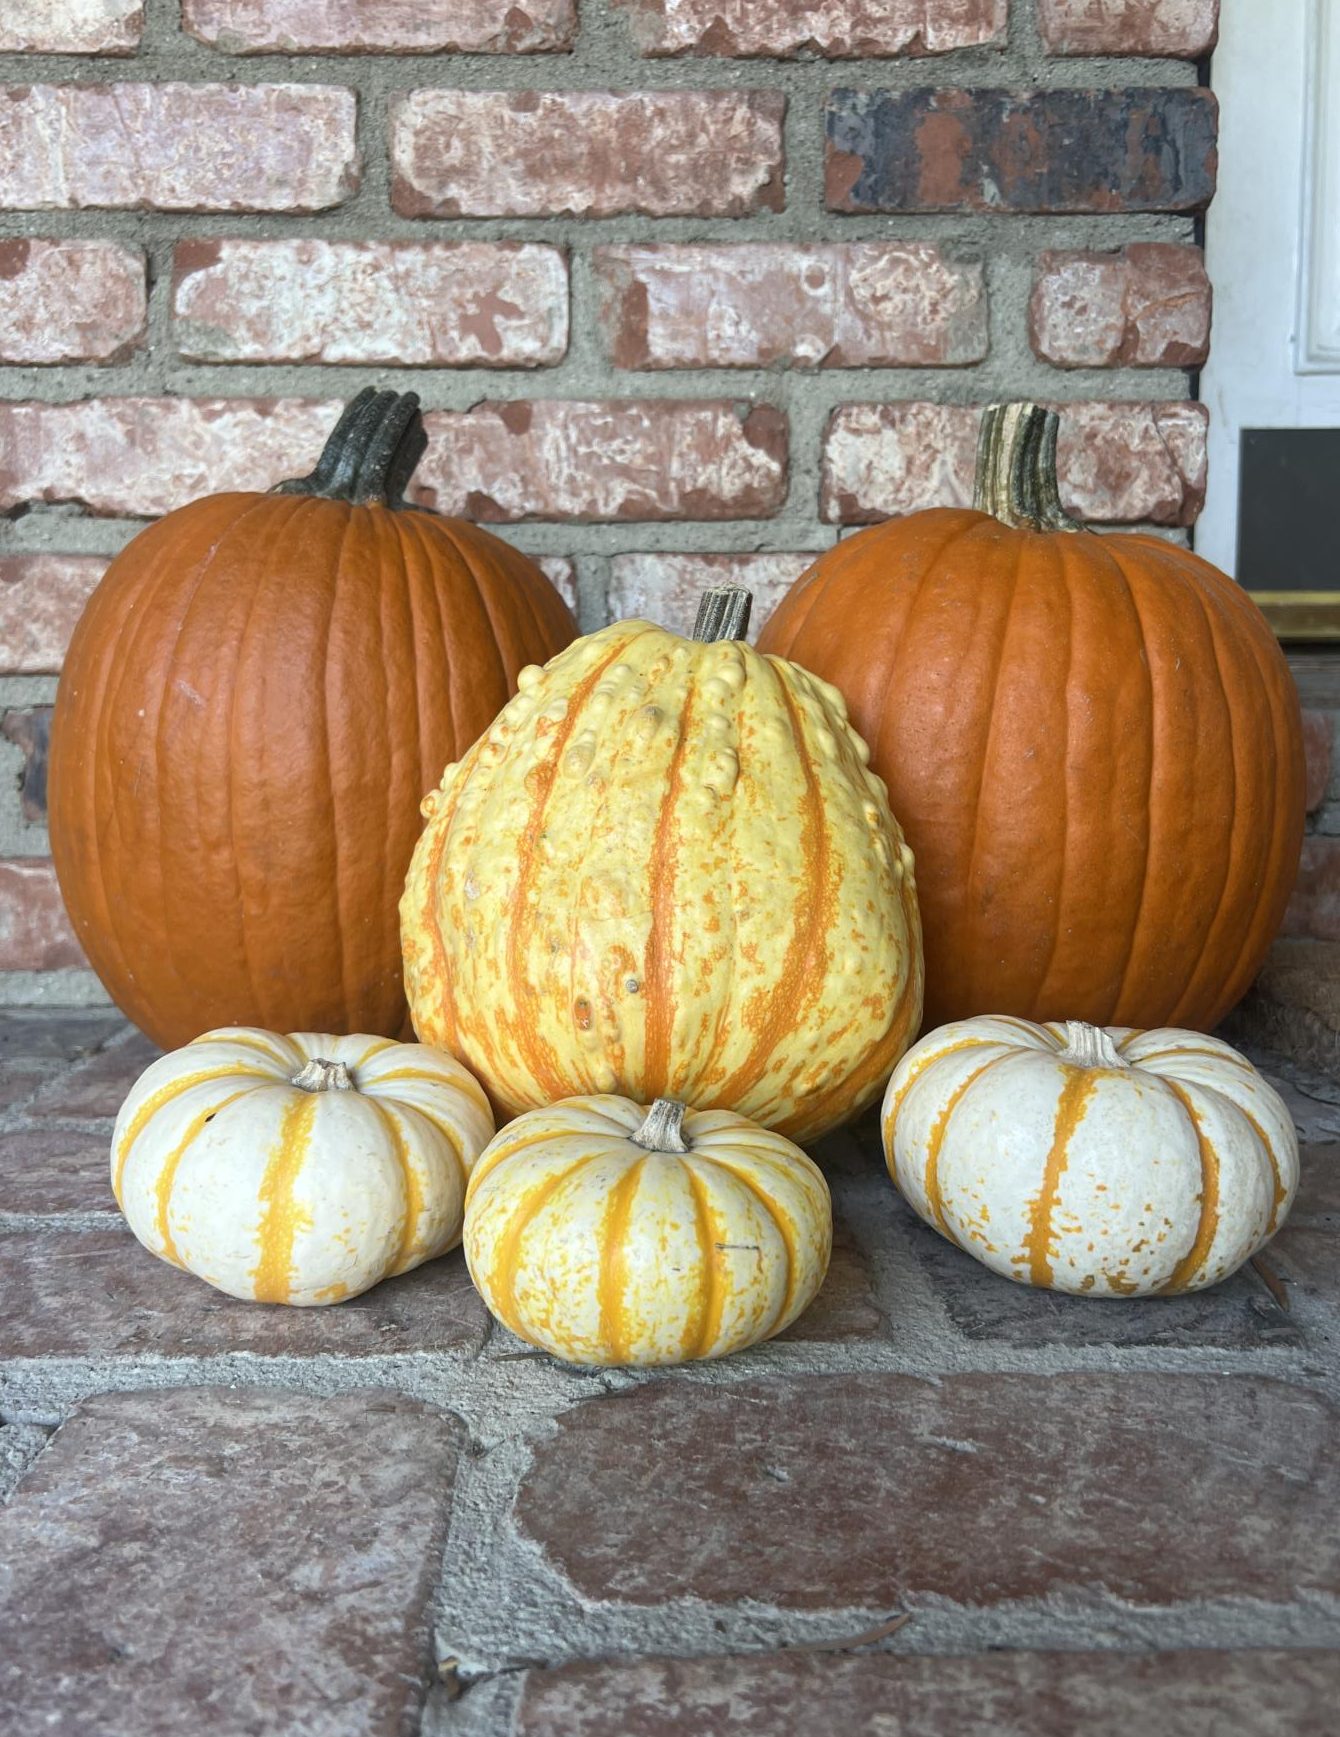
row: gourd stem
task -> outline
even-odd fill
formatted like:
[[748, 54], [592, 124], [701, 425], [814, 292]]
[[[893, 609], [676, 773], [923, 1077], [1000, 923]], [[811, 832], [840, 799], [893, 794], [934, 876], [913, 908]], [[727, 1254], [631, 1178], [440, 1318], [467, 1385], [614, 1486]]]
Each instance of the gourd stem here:
[[280, 483], [273, 492], [345, 501], [360, 505], [378, 504], [395, 510], [405, 506], [403, 494], [427, 445], [417, 394], [365, 389], [349, 402], [328, 439], [316, 466], [309, 476]]
[[657, 1099], [649, 1109], [641, 1125], [630, 1137], [633, 1142], [650, 1151], [677, 1154], [685, 1153], [691, 1150], [691, 1144], [683, 1134], [683, 1121], [686, 1111], [685, 1105], [677, 1100]]
[[1030, 402], [989, 405], [983, 413], [978, 445], [974, 506], [1012, 528], [1039, 531], [1079, 531], [1085, 528], [1067, 513], [1060, 502], [1056, 464], [1056, 451], [1059, 417], [1056, 412]]
[[1066, 1021], [1066, 1045], [1059, 1053], [1059, 1059], [1082, 1067], [1103, 1068], [1128, 1068], [1132, 1065], [1121, 1056], [1108, 1032], [1103, 1028], [1077, 1021]]
[[292, 1085], [305, 1091], [316, 1092], [331, 1090], [356, 1090], [355, 1083], [345, 1063], [321, 1058], [310, 1058], [298, 1073], [291, 1078]]
[[692, 635], [695, 641], [705, 643], [729, 640], [743, 639], [747, 633], [753, 597], [745, 587], [735, 584], [724, 584], [708, 588], [701, 598]]

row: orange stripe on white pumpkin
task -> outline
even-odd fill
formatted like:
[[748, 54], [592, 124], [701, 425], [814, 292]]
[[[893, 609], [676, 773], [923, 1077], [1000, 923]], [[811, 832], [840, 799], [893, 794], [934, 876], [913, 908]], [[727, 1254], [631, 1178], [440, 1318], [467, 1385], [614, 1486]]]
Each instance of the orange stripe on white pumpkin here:
[[291, 1293], [294, 1245], [300, 1227], [311, 1222], [308, 1214], [296, 1203], [295, 1194], [297, 1179], [309, 1151], [318, 1102], [311, 1096], [288, 1103], [282, 1115], [278, 1142], [272, 1150], [259, 1193], [264, 1210], [258, 1236], [259, 1259], [253, 1274], [257, 1301], [287, 1303]]

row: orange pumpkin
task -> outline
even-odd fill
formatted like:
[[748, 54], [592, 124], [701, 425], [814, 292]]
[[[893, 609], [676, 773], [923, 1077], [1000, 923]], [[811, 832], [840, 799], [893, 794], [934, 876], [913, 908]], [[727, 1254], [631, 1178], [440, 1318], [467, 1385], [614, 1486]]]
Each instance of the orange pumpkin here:
[[1056, 414], [1028, 404], [989, 408], [984, 420], [974, 509], [932, 509], [875, 527], [836, 546], [800, 578], [764, 628], [759, 649], [797, 661], [840, 689], [916, 856], [926, 958], [926, 1025], [933, 1026], [987, 1011], [1035, 1020], [1077, 1019], [1098, 1025], [1212, 1027], [1248, 988], [1279, 925], [1296, 874], [1305, 811], [1298, 697], [1286, 662], [1263, 616], [1237, 585], [1196, 555], [1149, 534], [1091, 535], [1061, 509], [1055, 479]]
[[406, 506], [401, 495], [427, 442], [415, 395], [367, 390], [349, 404], [312, 475], [269, 494], [229, 493], [194, 501], [140, 534], [109, 567], [75, 631], [57, 695], [50, 748], [50, 832], [61, 889], [86, 954], [113, 998], [156, 1042], [172, 1048], [220, 1025], [398, 1034], [406, 1020], [396, 906], [419, 829], [418, 802], [507, 702], [520, 669], [562, 650], [576, 632], [567, 608], [535, 564], [487, 532]]

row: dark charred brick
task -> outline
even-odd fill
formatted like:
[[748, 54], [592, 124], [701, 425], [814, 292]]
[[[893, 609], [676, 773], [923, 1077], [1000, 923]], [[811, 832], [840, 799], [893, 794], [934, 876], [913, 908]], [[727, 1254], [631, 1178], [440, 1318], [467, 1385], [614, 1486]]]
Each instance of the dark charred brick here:
[[19, 777], [19, 787], [23, 817], [27, 822], [45, 824], [47, 816], [47, 770], [50, 727], [53, 708], [48, 705], [34, 708], [7, 710], [0, 722], [0, 728], [6, 738], [20, 748], [24, 756], [24, 765]]
[[829, 207], [842, 211], [1100, 213], [1130, 211], [1197, 211], [1207, 206], [1215, 188], [1217, 105], [1210, 91], [1196, 88], [1058, 89], [1026, 93], [919, 87], [896, 91], [836, 90], [830, 97], [827, 114], [827, 195]]

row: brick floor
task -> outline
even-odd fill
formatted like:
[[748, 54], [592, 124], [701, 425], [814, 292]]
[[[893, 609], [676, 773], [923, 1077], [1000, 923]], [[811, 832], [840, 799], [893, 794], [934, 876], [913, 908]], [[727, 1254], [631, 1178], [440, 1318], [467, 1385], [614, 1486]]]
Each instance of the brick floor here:
[[871, 1118], [820, 1149], [836, 1203], [834, 1266], [817, 1304], [780, 1340], [720, 1364], [651, 1374], [563, 1369], [488, 1323], [457, 1252], [336, 1309], [293, 1311], [238, 1304], [147, 1255], [117, 1218], [106, 1177], [111, 1116], [152, 1049], [111, 1014], [0, 1014], [0, 1731], [339, 1737], [358, 1732], [565, 1737], [828, 1737], [837, 1732], [1003, 1737], [1117, 1737], [1135, 1729], [1257, 1737], [1328, 1730], [1340, 1685], [1340, 1098], [1313, 1042], [1301, 1063], [1258, 1054], [1286, 1095], [1306, 1148], [1295, 1214], [1255, 1267], [1194, 1298], [1099, 1303], [1032, 1292], [996, 1279], [920, 1225], [888, 1186]]

